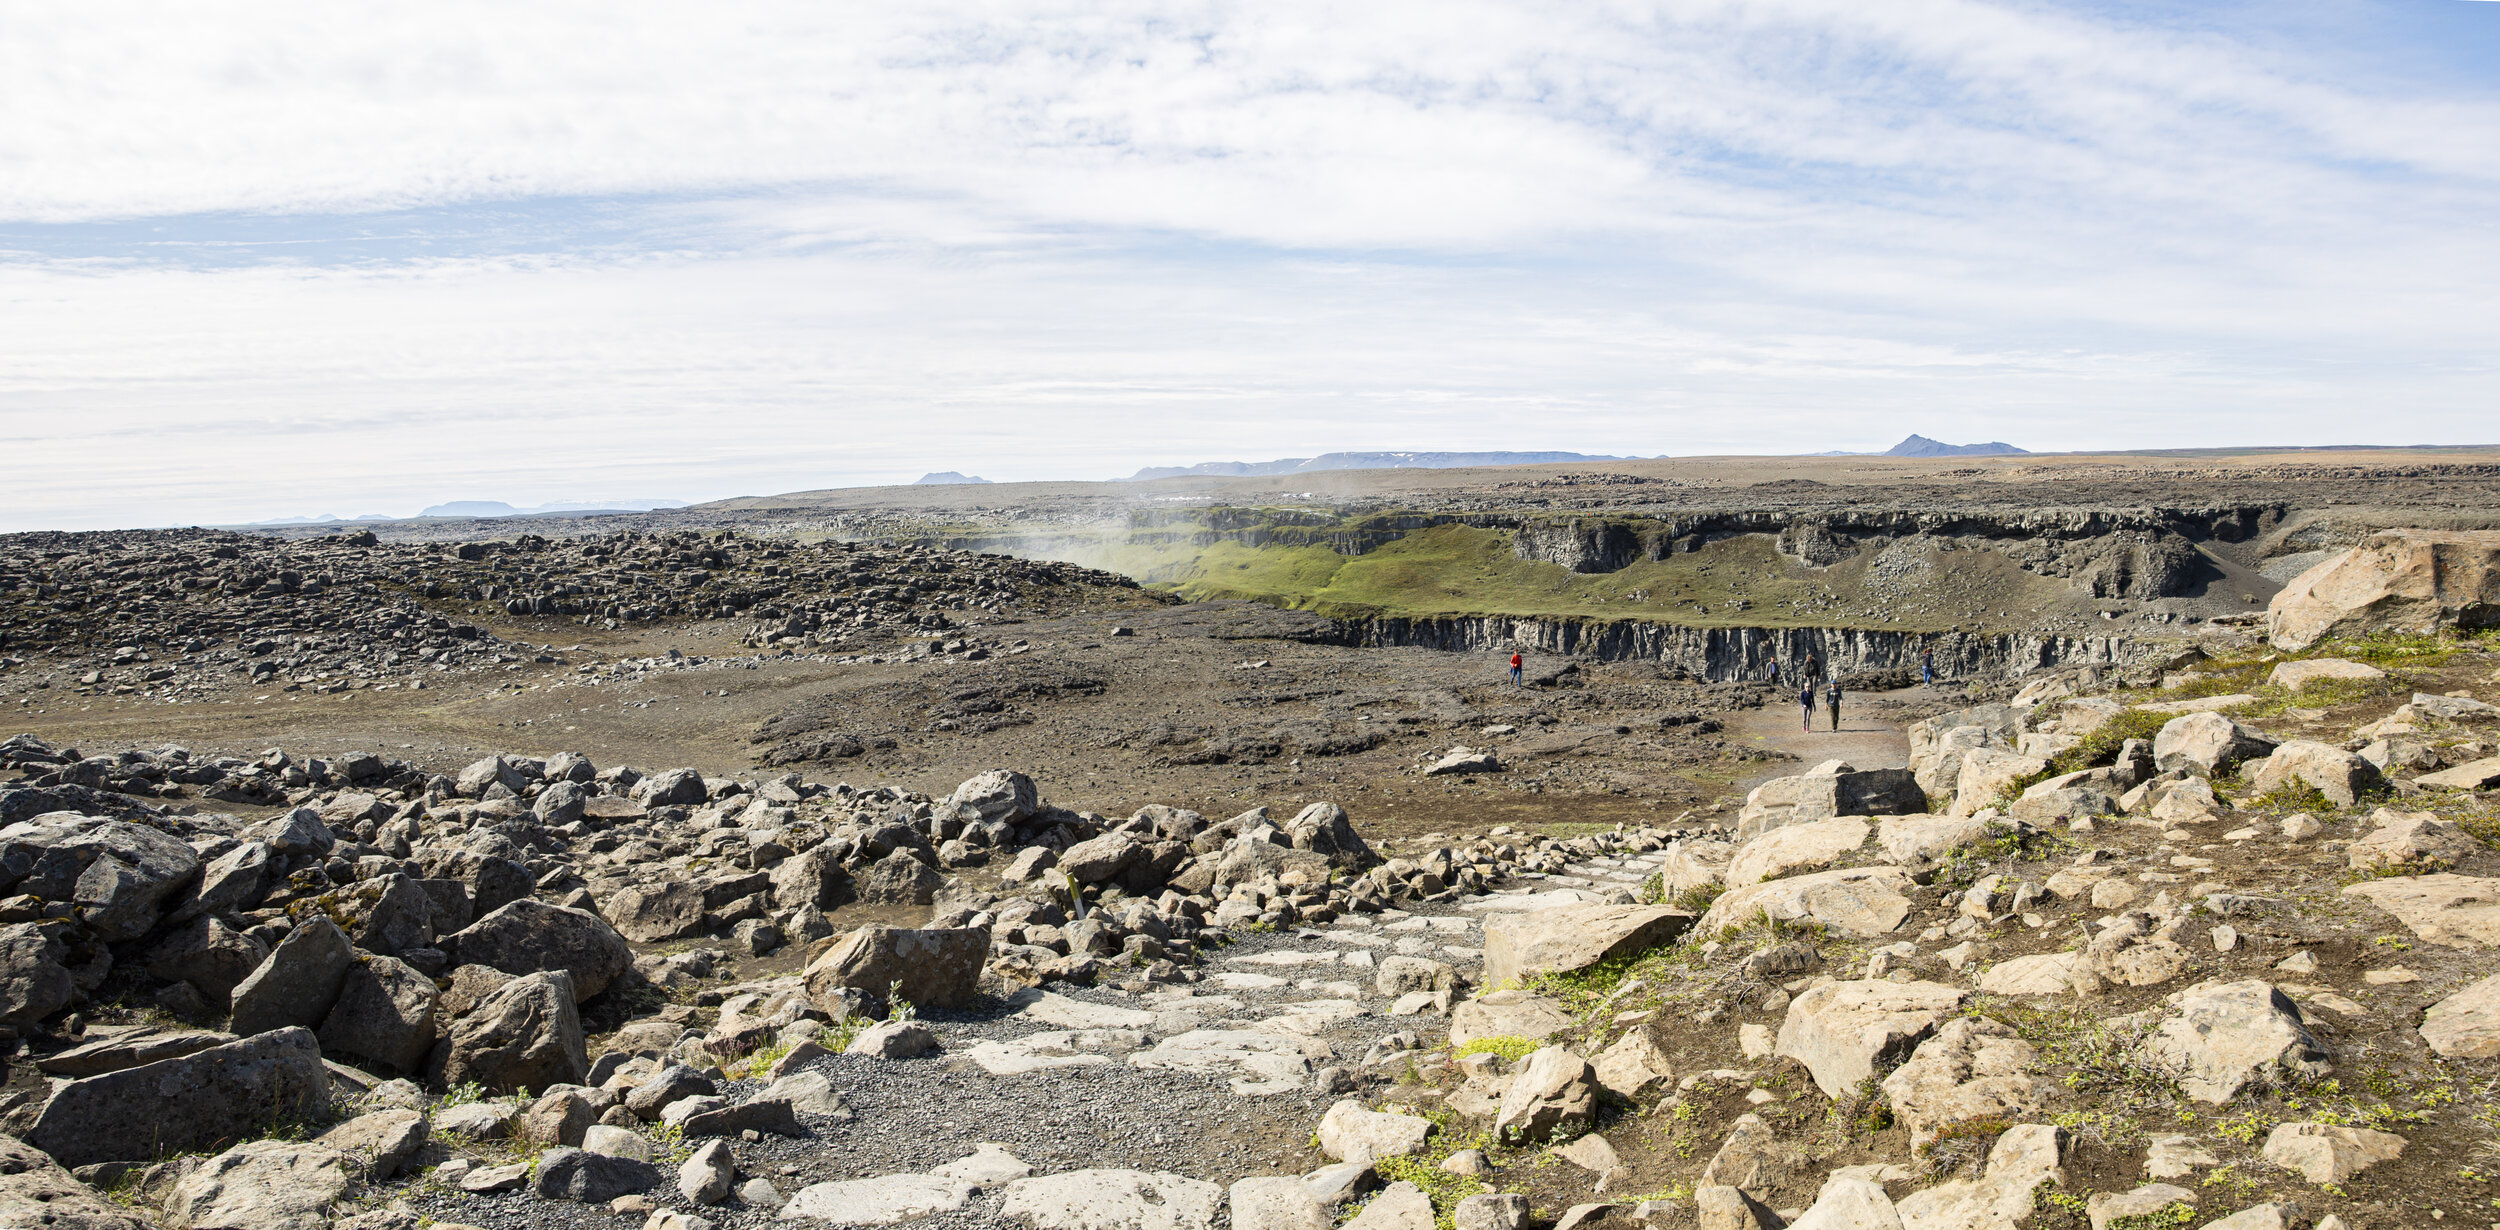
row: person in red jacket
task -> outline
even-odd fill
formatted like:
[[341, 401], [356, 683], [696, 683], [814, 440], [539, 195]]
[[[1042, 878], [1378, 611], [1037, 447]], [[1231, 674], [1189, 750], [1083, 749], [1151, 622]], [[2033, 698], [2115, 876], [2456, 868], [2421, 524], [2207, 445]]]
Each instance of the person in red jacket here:
[[1522, 685], [1523, 677], [1523, 656], [1515, 651], [1510, 657], [1508, 671], [1509, 682], [1516, 687]]

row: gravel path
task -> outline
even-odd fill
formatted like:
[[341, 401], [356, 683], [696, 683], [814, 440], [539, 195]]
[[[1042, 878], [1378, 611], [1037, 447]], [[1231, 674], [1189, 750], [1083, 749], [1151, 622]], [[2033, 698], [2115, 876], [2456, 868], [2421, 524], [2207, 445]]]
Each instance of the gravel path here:
[[[1433, 1047], [1446, 1037], [1446, 1021], [1436, 1013], [1390, 1016], [1394, 998], [1376, 989], [1377, 961], [1393, 955], [1427, 956], [1473, 976], [1481, 961], [1481, 919], [1492, 898], [1429, 905], [1425, 914], [1360, 915], [1323, 927], [1250, 934], [1210, 955], [1200, 983], [1138, 995], [1112, 988], [1050, 988], [1057, 999], [1037, 1008], [1000, 1000], [976, 1010], [924, 1013], [943, 1050], [908, 1061], [837, 1055], [816, 1064], [855, 1112], [847, 1122], [807, 1115], [805, 1138], [733, 1142], [741, 1179], [766, 1178], [787, 1198], [814, 1183], [921, 1173], [972, 1154], [983, 1141], [1000, 1143], [1041, 1175], [1094, 1167], [1172, 1172], [1224, 1186], [1246, 1175], [1306, 1172], [1325, 1161], [1309, 1144], [1316, 1120], [1337, 1097], [1298, 1077], [1282, 1092], [1246, 1097], [1230, 1088], [1236, 1072], [1204, 1073], [1129, 1063], [1161, 1039], [1190, 1031], [1237, 1031], [1294, 1042], [1310, 1068], [1356, 1068], [1373, 1048]], [[1083, 1017], [1087, 1006], [1154, 1022], [1095, 1051], [1077, 1049], [1063, 1057], [1098, 1056], [1099, 1061], [1005, 1075], [988, 1072], [970, 1053], [981, 1044], [1027, 1041], [1071, 1026], [1036, 1016]], [[439, 1220], [494, 1228], [618, 1226], [624, 1221], [604, 1208], [543, 1201], [519, 1191], [478, 1196], [418, 1188], [410, 1203]], [[1630, 887], [1649, 874], [1655, 859], [1634, 857], [1575, 864], [1568, 875], [1528, 878], [1521, 893], [1584, 885], [1599, 890]], [[723, 1227], [757, 1227], [775, 1219], [776, 1210], [731, 1202], [697, 1211], [675, 1192], [673, 1166], [663, 1166], [667, 1181], [647, 1195], [655, 1205], [697, 1212]], [[1000, 1189], [978, 1192], [963, 1209], [909, 1222], [928, 1227], [992, 1227], [1017, 1223], [999, 1215]], [[1389, 1084], [1404, 1065], [1392, 1059], [1358, 1075], [1364, 1089]], [[740, 1081], [737, 1097], [761, 1087]]]

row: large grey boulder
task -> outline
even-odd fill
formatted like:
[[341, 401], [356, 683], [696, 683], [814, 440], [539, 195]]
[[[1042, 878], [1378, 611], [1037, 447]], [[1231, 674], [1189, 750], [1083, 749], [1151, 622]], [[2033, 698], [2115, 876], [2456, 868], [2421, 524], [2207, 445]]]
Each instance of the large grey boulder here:
[[169, 1223], [192, 1230], [329, 1230], [329, 1211], [347, 1191], [356, 1169], [348, 1155], [321, 1144], [267, 1140], [240, 1144], [192, 1168], [175, 1185], [166, 1203]]
[[[783, 1219], [809, 1218], [836, 1226], [885, 1226], [921, 1220], [933, 1214], [961, 1210], [980, 1187], [975, 1183], [925, 1174], [897, 1174], [878, 1177], [817, 1183], [796, 1191], [778, 1215]], [[1105, 1227], [1122, 1223], [1102, 1222]]]
[[2266, 1161], [2298, 1172], [2314, 1184], [2340, 1184], [2373, 1165], [2398, 1158], [2409, 1143], [2401, 1135], [2377, 1130], [2312, 1123], [2284, 1123], [2273, 1128], [2261, 1152]]
[[1908, 1194], [1895, 1204], [1903, 1226], [1966, 1228], [1970, 1230], [2012, 1230], [2034, 1217], [2036, 1192], [2043, 1183], [2063, 1183], [2062, 1160], [2065, 1138], [2061, 1129], [2047, 1124], [2019, 1124], [2002, 1133], [1990, 1150], [1983, 1174], [1945, 1182]]
[[1695, 923], [1693, 914], [1673, 907], [1603, 905], [1555, 908], [1522, 913], [1490, 913], [1484, 920], [1484, 974], [1487, 985], [1498, 987], [1520, 985], [1543, 975], [1581, 970], [1610, 959], [1626, 958], [1673, 941]]
[[235, 1035], [210, 1030], [141, 1028], [133, 1032], [98, 1035], [102, 1032], [91, 1029], [88, 1042], [36, 1060], [36, 1066], [47, 1075], [72, 1078], [88, 1077], [188, 1055], [236, 1041]]
[[157, 926], [165, 907], [199, 875], [200, 859], [185, 842], [143, 825], [55, 812], [0, 829], [0, 890], [77, 906], [78, 917], [101, 938], [116, 943], [139, 938]]
[[1969, 816], [1994, 805], [2019, 782], [2045, 772], [2049, 766], [2049, 759], [1991, 747], [1977, 747], [1963, 753], [1960, 767], [1955, 776], [1955, 792], [1949, 811], [1955, 816]]
[[856, 997], [881, 1003], [892, 990], [916, 1006], [959, 1008], [973, 999], [989, 952], [990, 932], [976, 928], [912, 929], [866, 926], [830, 947], [807, 968], [804, 981], [809, 995], [819, 1008], [831, 1014]]
[[75, 977], [67, 967], [68, 949], [53, 929], [31, 922], [0, 927], [0, 1023], [23, 1028], [68, 1007], [77, 994]]
[[1774, 879], [1802, 870], [1818, 870], [1861, 848], [1874, 828], [1865, 818], [1845, 816], [1792, 824], [1771, 830], [1740, 845], [1725, 870], [1725, 883], [1734, 888]]
[[[811, 847], [782, 862], [771, 870], [772, 898], [781, 909], [814, 908], [818, 910], [832, 910], [856, 900], [856, 888], [834, 843], [826, 842]], [[1024, 853], [1052, 854], [1046, 847], [1031, 847]]]
[[0, 1226], [13, 1230], [156, 1230], [153, 1221], [136, 1216], [134, 1210], [107, 1201], [44, 1153], [14, 1138], [0, 1134]]
[[1376, 856], [1356, 831], [1345, 810], [1333, 802], [1311, 803], [1283, 824], [1282, 829], [1295, 849], [1314, 852], [1326, 856], [1332, 864], [1343, 868], [1360, 869], [1376, 861]]
[[2216, 712], [2195, 712], [2171, 719], [2157, 734], [2152, 748], [2157, 768], [2163, 772], [2185, 769], [2211, 777], [2241, 762], [2268, 755], [2276, 749], [2275, 741]]
[[337, 923], [357, 949], [393, 956], [434, 942], [432, 898], [416, 879], [397, 872], [363, 880], [289, 908], [299, 918], [318, 911]]
[[961, 783], [936, 812], [970, 821], [1014, 823], [1031, 817], [1039, 808], [1038, 790], [1032, 780], [1022, 773], [1004, 770], [994, 770], [980, 774]]
[[574, 1201], [587, 1204], [604, 1204], [621, 1196], [641, 1193], [661, 1184], [663, 1175], [652, 1163], [636, 1159], [591, 1152], [576, 1148], [561, 1147], [542, 1153], [535, 1174], [532, 1190], [542, 1199]]
[[270, 954], [269, 946], [251, 935], [231, 929], [213, 917], [199, 917], [170, 931], [152, 950], [145, 970], [152, 976], [163, 980], [189, 982], [213, 1008], [224, 1009], [235, 988], [262, 966]]
[[264, 897], [274, 852], [266, 840], [250, 840], [206, 863], [197, 882], [176, 897], [166, 914], [167, 921], [180, 922], [204, 915], [252, 908]]
[[2052, 1089], [2046, 1082], [2027, 1073], [2037, 1058], [2037, 1050], [2000, 1022], [1984, 1018], [1959, 1018], [1949, 1021], [1919, 1046], [1910, 1059], [1886, 1078], [1881, 1087], [1895, 1112], [1910, 1130], [1913, 1149], [1924, 1149], [1945, 1126], [1984, 1121], [2014, 1122], [2039, 1111]]
[[626, 940], [639, 943], [660, 943], [702, 933], [704, 926], [705, 904], [703, 890], [685, 880], [667, 879], [628, 886], [610, 893], [600, 905], [600, 912]]
[[377, 1061], [404, 1074], [419, 1072], [436, 1039], [435, 1005], [438, 993], [433, 981], [398, 959], [371, 955], [352, 966], [344, 977], [338, 999], [318, 1030], [319, 1040], [326, 1051]]
[[1314, 1133], [1324, 1154], [1335, 1161], [1368, 1163], [1387, 1158], [1408, 1156], [1419, 1151], [1436, 1128], [1431, 1120], [1413, 1115], [1368, 1110], [1355, 1100], [1343, 1099], [1329, 1107]]
[[1893, 1201], [1880, 1184], [1861, 1177], [1836, 1175], [1825, 1182], [1814, 1203], [1800, 1219], [1790, 1224], [1789, 1230], [1900, 1230], [1902, 1222]]
[[2401, 529], [2376, 532], [2355, 547], [2300, 574], [2275, 595], [2267, 610], [2267, 634], [2275, 648], [2298, 653], [2331, 636], [2356, 637], [2376, 632], [2428, 634], [2445, 627], [2476, 628], [2500, 625], [2500, 531]]
[[1714, 901], [1697, 926], [1702, 935], [1715, 937], [1727, 928], [1744, 926], [1765, 915], [1781, 921], [1810, 921], [1866, 939], [1892, 932], [1908, 918], [1912, 905], [1907, 895], [1913, 888], [1910, 872], [1896, 866], [1838, 868], [1729, 889]]
[[1229, 1192], [1230, 1221], [1233, 1230], [1332, 1230], [1336, 1222], [1304, 1180], [1294, 1175], [1245, 1178], [1234, 1183]]
[[681, 768], [653, 774], [635, 785], [633, 796], [645, 809], [671, 806], [697, 806], [707, 801], [708, 795], [701, 772], [691, 768]]
[[291, 931], [252, 974], [236, 985], [232, 993], [232, 1032], [243, 1036], [290, 1027], [315, 1028], [323, 1021], [336, 1002], [347, 971], [354, 963], [353, 948], [345, 934], [328, 917], [317, 915]]
[[107, 1161], [150, 1160], [162, 1155], [196, 1150], [245, 1135], [276, 1121], [316, 1121], [329, 1107], [330, 1080], [313, 1033], [291, 1026], [180, 1057], [74, 1081], [55, 1089], [24, 1138], [68, 1167]]
[[517, 976], [557, 970], [569, 974], [569, 984], [578, 1001], [590, 999], [605, 990], [634, 964], [632, 950], [623, 936], [603, 918], [589, 912], [526, 899], [505, 904], [444, 941], [444, 946], [462, 963], [477, 963]]
[[1939, 983], [1860, 980], [1828, 983], [1805, 990], [1792, 1001], [1777, 1038], [1775, 1054], [1796, 1059], [1810, 1071], [1819, 1087], [1829, 1096], [1840, 1098], [1874, 1073], [1877, 1063], [1907, 1055], [1963, 1003], [1969, 992]]
[[442, 1088], [472, 1082], [496, 1092], [582, 1083], [588, 1072], [586, 1043], [569, 974], [562, 970], [550, 970], [519, 977], [497, 989], [447, 1030], [428, 1062]]
[[1546, 1046], [1524, 1059], [1502, 1098], [1494, 1126], [1498, 1137], [1543, 1142], [1576, 1135], [1593, 1123], [1599, 1086], [1594, 1068], [1584, 1059], [1561, 1046]]
[[391, 1108], [356, 1116], [329, 1129], [316, 1138], [316, 1143], [342, 1152], [361, 1165], [363, 1176], [376, 1183], [390, 1180], [423, 1148], [431, 1132], [426, 1114], [410, 1108]]
[[2381, 785], [2379, 769], [2363, 757], [2339, 747], [2317, 741], [2295, 740], [2278, 745], [2268, 757], [2243, 769], [2255, 791], [2264, 794], [2300, 784], [2310, 785], [2339, 807], [2353, 807], [2364, 793]]
[[929, 905], [946, 882], [940, 873], [904, 849], [896, 849], [860, 872], [856, 880], [857, 900], [871, 905]]
[[2227, 983], [2206, 982], [2174, 994], [2167, 1001], [2178, 1012], [2160, 1023], [2145, 1044], [2146, 1056], [2176, 1073], [2181, 1090], [2194, 1099], [2218, 1105], [2229, 1102], [2242, 1088], [2278, 1071], [2317, 1077], [2329, 1071], [2329, 1053], [2306, 1028], [2299, 1010], [2290, 998], [2261, 979]]

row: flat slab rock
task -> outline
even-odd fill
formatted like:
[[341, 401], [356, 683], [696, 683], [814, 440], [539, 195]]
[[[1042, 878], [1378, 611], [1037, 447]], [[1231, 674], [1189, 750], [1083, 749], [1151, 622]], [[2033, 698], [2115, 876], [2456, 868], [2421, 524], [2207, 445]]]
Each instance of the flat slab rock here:
[[1786, 921], [1810, 920], [1865, 939], [1896, 930], [1910, 914], [1910, 873], [1899, 867], [1877, 866], [1830, 870], [1730, 889], [1716, 900], [1698, 925], [1699, 933], [1713, 937], [1726, 928], [1742, 925], [1763, 914]]
[[2500, 879], [2443, 874], [2371, 880], [2345, 887], [2344, 894], [2370, 900], [2413, 930], [2423, 941], [2458, 948], [2472, 948], [2500, 943]]
[[820, 1183], [801, 1189], [781, 1208], [779, 1219], [814, 1218], [837, 1225], [886, 1226], [962, 1209], [979, 1186], [975, 1182], [922, 1174], [899, 1174], [874, 1178]]
[[1168, 1172], [1098, 1169], [1023, 1179], [1007, 1184], [1000, 1216], [1029, 1218], [1037, 1230], [1210, 1230], [1224, 1201], [1224, 1190], [1215, 1184]]

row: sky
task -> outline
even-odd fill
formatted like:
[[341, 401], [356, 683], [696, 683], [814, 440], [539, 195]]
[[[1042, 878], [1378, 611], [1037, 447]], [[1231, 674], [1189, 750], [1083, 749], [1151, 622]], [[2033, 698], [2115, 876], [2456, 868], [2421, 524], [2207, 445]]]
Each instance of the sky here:
[[407, 514], [441, 501], [687, 500], [904, 481], [940, 469], [1010, 480], [1115, 478], [1139, 467], [1350, 450], [1556, 449], [1639, 456], [1880, 450], [1910, 433], [2047, 450], [2500, 441], [2500, 3], [2454, 0], [2159, 4], [1884, 0], [1260, 3], [463, 3], [378, 8], [270, 0], [124, 5], [18, 0], [0, 51], [0, 530], [224, 523], [303, 515]]

